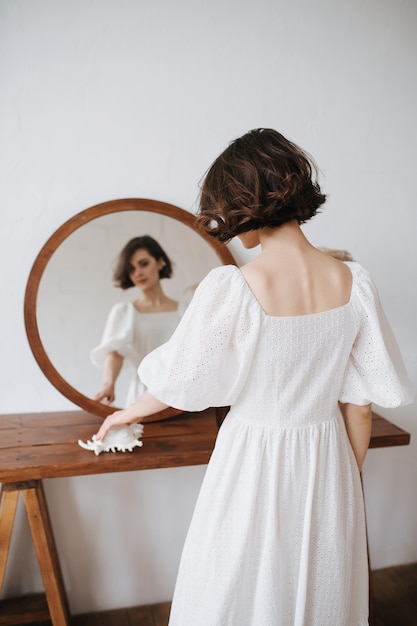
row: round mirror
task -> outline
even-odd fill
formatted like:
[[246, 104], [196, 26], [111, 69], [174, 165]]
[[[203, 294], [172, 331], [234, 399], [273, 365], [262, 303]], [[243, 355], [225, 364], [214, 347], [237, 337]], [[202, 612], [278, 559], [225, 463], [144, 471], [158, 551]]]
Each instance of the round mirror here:
[[[136, 288], [123, 290], [115, 287], [112, 279], [115, 263], [121, 250], [131, 238], [149, 235], [159, 243], [172, 262], [173, 274], [171, 278], [163, 280], [163, 289], [167, 296], [179, 302], [182, 309], [190, 299], [196, 286], [211, 269], [221, 264], [236, 264], [227, 247], [194, 228], [196, 216], [173, 205], [154, 200], [142, 199], [121, 199], [96, 205], [76, 215], [60, 227], [44, 245], [35, 261], [27, 283], [24, 308], [26, 332], [34, 357], [49, 380], [64, 396], [86, 411], [104, 417], [117, 407], [123, 407], [129, 384], [136, 372], [126, 358], [116, 384], [116, 400], [113, 408], [92, 399], [101, 385], [102, 370], [93, 363], [91, 355], [94, 348], [100, 344], [109, 313], [113, 306], [134, 300], [132, 293]], [[181, 412], [174, 409], [167, 409], [151, 417], [147, 421], [165, 419]]]

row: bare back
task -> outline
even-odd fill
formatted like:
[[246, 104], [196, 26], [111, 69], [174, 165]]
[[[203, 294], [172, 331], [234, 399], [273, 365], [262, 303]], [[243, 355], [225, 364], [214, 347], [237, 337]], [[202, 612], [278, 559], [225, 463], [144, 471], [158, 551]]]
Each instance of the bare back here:
[[333, 257], [314, 248], [303, 235], [298, 224], [289, 224], [268, 232], [259, 234], [263, 252], [258, 257], [241, 268], [242, 273], [252, 292], [266, 314], [273, 316], [295, 316], [319, 313], [345, 305], [349, 302], [352, 284], [352, 274], [346, 265]]

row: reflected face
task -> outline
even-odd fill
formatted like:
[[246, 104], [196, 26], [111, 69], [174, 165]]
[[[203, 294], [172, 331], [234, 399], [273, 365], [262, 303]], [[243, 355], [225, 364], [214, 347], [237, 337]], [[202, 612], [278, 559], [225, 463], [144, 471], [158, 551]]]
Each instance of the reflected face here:
[[139, 249], [134, 252], [129, 261], [129, 277], [133, 284], [143, 290], [153, 289], [160, 281], [159, 272], [162, 268], [164, 263], [162, 259], [157, 260], [145, 249]]

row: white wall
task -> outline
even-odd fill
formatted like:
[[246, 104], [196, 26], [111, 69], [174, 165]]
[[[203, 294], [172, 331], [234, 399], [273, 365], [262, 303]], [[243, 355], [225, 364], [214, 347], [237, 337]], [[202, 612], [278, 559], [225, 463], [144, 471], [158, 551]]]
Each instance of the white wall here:
[[[315, 244], [349, 249], [373, 274], [413, 380], [417, 382], [416, 336], [417, 302], [415, 286], [417, 263], [414, 169], [417, 97], [415, 67], [417, 6], [413, 0], [352, 0], [348, 2], [329, 0], [193, 0], [3, 0], [0, 4], [1, 137], [1, 226], [0, 230], [2, 349], [0, 411], [31, 412], [72, 408], [41, 374], [29, 350], [23, 325], [23, 300], [26, 280], [36, 254], [55, 229], [72, 215], [96, 203], [123, 197], [145, 197], [168, 201], [193, 212], [200, 178], [214, 157], [235, 137], [257, 126], [273, 126], [313, 154], [321, 168], [323, 186], [330, 197], [325, 209], [305, 230]], [[46, 490], [72, 612], [167, 600], [171, 596], [180, 549], [204, 469], [198, 467], [46, 481]], [[372, 565], [377, 568], [417, 560], [417, 442], [416, 406], [381, 412], [412, 433], [411, 446], [369, 452], [364, 472]], [[24, 516], [19, 515], [4, 592], [12, 595], [42, 588]], [[231, 247], [240, 262], [249, 257], [236, 243]]]

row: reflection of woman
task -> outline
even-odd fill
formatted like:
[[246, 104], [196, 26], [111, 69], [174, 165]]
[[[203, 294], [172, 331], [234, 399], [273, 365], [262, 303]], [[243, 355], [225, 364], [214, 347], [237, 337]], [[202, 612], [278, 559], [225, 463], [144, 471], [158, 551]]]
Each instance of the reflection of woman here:
[[237, 235], [245, 247], [261, 246], [260, 254], [242, 268], [226, 266], [213, 270], [200, 284], [191, 303], [171, 339], [142, 360], [139, 370], [149, 389], [136, 405], [108, 416], [95, 437], [100, 441], [114, 425], [137, 422], [168, 405], [185, 410], [201, 410], [207, 407], [232, 405], [221, 427], [203, 483], [184, 548], [170, 616], [170, 625], [251, 626], [293, 625], [330, 626], [365, 626], [368, 622], [368, 590], [365, 522], [360, 473], [371, 433], [371, 401], [388, 408], [413, 401], [414, 393], [370, 276], [358, 263], [342, 262], [310, 245], [299, 225], [313, 217], [325, 199], [312, 175], [314, 165], [305, 153], [274, 130], [258, 129], [233, 142], [208, 170], [201, 192], [200, 226], [223, 242]]
[[147, 235], [134, 238], [127, 243], [120, 254], [113, 275], [115, 285], [125, 290], [137, 286], [140, 290], [139, 296], [132, 302], [122, 302], [113, 306], [109, 314], [101, 342], [91, 353], [92, 362], [103, 368], [102, 386], [93, 399], [111, 405], [115, 400], [115, 385], [124, 361], [132, 367], [132, 378], [129, 388], [126, 407], [138, 399], [145, 389], [136, 372], [139, 363], [144, 356], [158, 346], [168, 340], [177, 325], [181, 315], [180, 304], [166, 295], [161, 286], [161, 279], [172, 277], [172, 265], [170, 259], [156, 240]]

